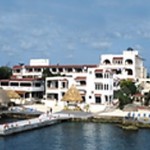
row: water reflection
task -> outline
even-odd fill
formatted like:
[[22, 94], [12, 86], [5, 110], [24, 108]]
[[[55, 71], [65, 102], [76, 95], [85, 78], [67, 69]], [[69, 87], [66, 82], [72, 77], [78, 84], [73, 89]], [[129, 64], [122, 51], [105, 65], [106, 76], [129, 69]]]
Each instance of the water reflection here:
[[39, 129], [38, 130], [30, 131], [5, 137], [0, 137], [0, 150], [55, 150], [149, 150], [150, 144], [149, 140], [150, 138], [150, 130], [144, 130], [144, 129], [137, 131], [125, 131], [115, 125], [108, 124], [94, 123], [62, 123], [64, 124], [60, 124], [45, 128]]

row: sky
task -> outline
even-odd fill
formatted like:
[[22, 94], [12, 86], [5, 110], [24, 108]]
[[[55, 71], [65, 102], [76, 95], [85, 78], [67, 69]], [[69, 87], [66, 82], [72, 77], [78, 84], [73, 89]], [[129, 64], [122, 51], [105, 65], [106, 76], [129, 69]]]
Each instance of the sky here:
[[120, 54], [129, 47], [131, 47], [139, 51], [140, 55], [144, 58], [144, 64], [150, 71], [150, 58], [149, 60], [150, 52], [149, 50], [150, 46], [150, 0], [71, 0], [0, 0], [0, 65], [14, 66], [20, 63], [29, 64], [29, 59], [49, 59], [51, 64], [99, 64], [100, 54]]

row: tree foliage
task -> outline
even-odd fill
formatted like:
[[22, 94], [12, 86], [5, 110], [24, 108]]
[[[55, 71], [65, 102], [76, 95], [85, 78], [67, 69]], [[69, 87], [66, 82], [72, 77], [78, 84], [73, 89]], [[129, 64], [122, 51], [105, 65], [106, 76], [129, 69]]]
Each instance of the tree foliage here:
[[12, 69], [10, 67], [6, 66], [2, 66], [1, 68], [0, 66], [0, 79], [9, 79], [12, 75]]
[[43, 70], [42, 77], [44, 80], [47, 76], [48, 77], [61, 76], [58, 72], [58, 74], [54, 74], [48, 69], [50, 68], [47, 68]]
[[122, 82], [121, 80], [120, 86], [123, 91], [128, 94], [132, 95], [136, 93], [137, 89], [137, 86], [136, 88], [135, 83], [130, 80], [123, 80]]
[[147, 106], [149, 105], [150, 101], [150, 90], [147, 95], [145, 97], [144, 105]]
[[48, 68], [47, 68], [43, 70], [42, 77], [44, 80], [47, 76], [48, 77], [54, 76], [53, 75]]
[[133, 100], [132, 97], [137, 91], [137, 89], [135, 85], [135, 83], [130, 80], [123, 80], [122, 82], [121, 80], [120, 86], [120, 90], [115, 93], [115, 97], [119, 99], [119, 106], [122, 110], [126, 104], [132, 103]]

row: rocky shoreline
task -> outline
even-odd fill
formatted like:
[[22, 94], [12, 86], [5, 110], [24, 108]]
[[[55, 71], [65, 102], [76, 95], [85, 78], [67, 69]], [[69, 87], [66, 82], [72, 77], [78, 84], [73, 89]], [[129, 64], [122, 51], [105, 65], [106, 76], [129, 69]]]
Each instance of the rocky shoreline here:
[[126, 130], [136, 130], [144, 128], [149, 129], [150, 129], [150, 124], [147, 124], [135, 121], [125, 122], [123, 117], [113, 116], [96, 116], [98, 117], [84, 118], [73, 118], [69, 121], [76, 122], [87, 122], [102, 123], [110, 123], [115, 124], [119, 127]]
[[[146, 128], [150, 129], [150, 123], [144, 123], [140, 122], [137, 120], [126, 120], [125, 117], [126, 116], [125, 114], [119, 115], [115, 115], [112, 113], [108, 115], [108, 112], [107, 114], [95, 115], [89, 113], [79, 112], [79, 115], [78, 112], [67, 112], [69, 111], [62, 112], [64, 111], [60, 112], [60, 113], [68, 115], [72, 114], [76, 117], [73, 117], [67, 121], [78, 122], [86, 122], [103, 123], [111, 123], [115, 124], [123, 129], [130, 130], [136, 130], [144, 128]], [[1, 114], [1, 118], [6, 117], [10, 118], [10, 117], [14, 118], [23, 119], [29, 119], [37, 117], [41, 114], [39, 113], [33, 113], [33, 112], [29, 114], [30, 113], [23, 113], [17, 112], [19, 113], [10, 112], [12, 113], [6, 113], [2, 115]], [[91, 115], [91, 117], [87, 117], [86, 115]], [[119, 112], [118, 114], [120, 114]]]

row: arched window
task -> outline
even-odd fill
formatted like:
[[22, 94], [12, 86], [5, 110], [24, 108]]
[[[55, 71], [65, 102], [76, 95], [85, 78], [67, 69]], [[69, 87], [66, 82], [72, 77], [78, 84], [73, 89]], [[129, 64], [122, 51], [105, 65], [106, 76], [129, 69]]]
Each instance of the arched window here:
[[111, 64], [110, 61], [111, 60], [106, 59], [106, 61], [105, 59], [103, 63], [106, 64]]
[[127, 59], [125, 62], [125, 64], [132, 65], [130, 64], [134, 64], [133, 63], [132, 59]]
[[133, 75], [133, 73], [132, 69], [126, 69], [127, 75]]

